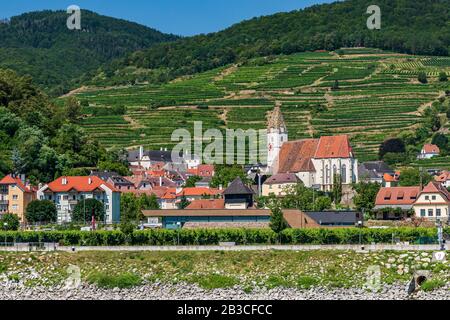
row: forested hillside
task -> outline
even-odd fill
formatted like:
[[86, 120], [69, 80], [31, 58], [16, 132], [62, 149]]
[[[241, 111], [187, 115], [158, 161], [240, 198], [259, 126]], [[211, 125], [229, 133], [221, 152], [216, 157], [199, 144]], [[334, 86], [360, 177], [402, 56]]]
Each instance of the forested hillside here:
[[[192, 74], [255, 57], [318, 50], [333, 50], [343, 47], [372, 47], [404, 53], [434, 55], [448, 55], [450, 43], [450, 0], [378, 0], [376, 4], [381, 8], [382, 20], [381, 30], [369, 30], [366, 25], [369, 14], [366, 13], [368, 6], [374, 3], [368, 0], [349, 0], [331, 4], [315, 5], [307, 9], [252, 19], [235, 25], [223, 31], [211, 34], [186, 38], [170, 43], [159, 44], [147, 50], [139, 51], [122, 60], [113, 63], [104, 68], [105, 72], [95, 79], [93, 83], [102, 84], [116, 84], [133, 83], [136, 79], [140, 81], [163, 82], [181, 75]], [[141, 69], [148, 69], [146, 73]]]
[[83, 75], [90, 79], [89, 73], [93, 73], [102, 64], [116, 58], [122, 57], [126, 54], [137, 50], [150, 47], [156, 43], [173, 40], [178, 38], [172, 35], [168, 35], [135, 23], [99, 15], [95, 13], [83, 10], [81, 14], [81, 24], [82, 30], [69, 30], [66, 25], [66, 21], [69, 16], [65, 11], [45, 11], [28, 13], [14, 17], [7, 23], [0, 23], [0, 67], [5, 67], [13, 69], [23, 75], [31, 75], [36, 83], [49, 92], [55, 95], [63, 93], [75, 83]]
[[75, 99], [67, 99], [63, 105], [58, 107], [51, 102], [48, 97], [32, 84], [31, 78], [17, 76], [13, 71], [0, 69], [0, 177], [8, 173], [26, 174], [28, 178], [34, 182], [38, 181], [47, 182], [62, 174], [83, 173], [84, 168], [102, 167], [123, 170], [124, 168], [118, 161], [118, 153], [108, 152], [96, 141], [89, 137], [79, 125], [81, 107]]

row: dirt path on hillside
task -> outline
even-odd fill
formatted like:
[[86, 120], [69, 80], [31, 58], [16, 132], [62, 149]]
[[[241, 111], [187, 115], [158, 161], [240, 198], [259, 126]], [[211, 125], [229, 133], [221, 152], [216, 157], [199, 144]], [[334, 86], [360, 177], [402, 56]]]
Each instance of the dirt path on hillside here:
[[226, 128], [228, 125], [228, 121], [227, 117], [229, 110], [228, 112], [228, 108], [223, 108], [223, 112], [224, 113], [220, 114], [219, 118], [223, 121], [224, 121]]
[[131, 126], [132, 129], [139, 129], [144, 128], [146, 127], [139, 123], [128, 115], [124, 115], [123, 117], [125, 121], [129, 122]]

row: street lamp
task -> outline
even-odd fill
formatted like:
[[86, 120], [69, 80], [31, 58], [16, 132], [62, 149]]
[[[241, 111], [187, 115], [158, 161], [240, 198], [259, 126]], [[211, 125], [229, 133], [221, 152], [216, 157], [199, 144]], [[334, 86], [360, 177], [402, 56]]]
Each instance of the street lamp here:
[[364, 247], [362, 245], [362, 231], [363, 223], [360, 219], [357, 223], [357, 227], [359, 228], [359, 244], [362, 250], [364, 250]]
[[[5, 238], [4, 245], [6, 249], [7, 238], [6, 231], [5, 234]], [[6, 222], [4, 222], [4, 230], [7, 231], [7, 229], [8, 223]]]
[[436, 223], [436, 225], [438, 229], [438, 239], [441, 251], [445, 251], [445, 245], [443, 235], [443, 229], [442, 222], [439, 218]]
[[177, 222], [176, 225], [177, 225], [178, 233], [177, 231], [178, 243], [178, 247], [180, 244], [180, 234], [181, 226], [181, 222]]

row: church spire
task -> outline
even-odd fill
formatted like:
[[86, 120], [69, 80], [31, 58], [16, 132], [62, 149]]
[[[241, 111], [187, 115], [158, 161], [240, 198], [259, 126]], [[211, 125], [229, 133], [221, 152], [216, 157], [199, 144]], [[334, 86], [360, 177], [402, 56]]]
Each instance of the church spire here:
[[287, 131], [283, 116], [281, 110], [281, 103], [277, 101], [275, 104], [274, 110], [270, 113], [268, 120], [268, 130], [275, 129], [286, 132]]

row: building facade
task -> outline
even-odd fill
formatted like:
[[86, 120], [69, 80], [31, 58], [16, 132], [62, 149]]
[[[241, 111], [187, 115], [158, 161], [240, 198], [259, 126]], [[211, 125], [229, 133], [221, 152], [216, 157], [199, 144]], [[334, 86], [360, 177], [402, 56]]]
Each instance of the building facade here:
[[43, 200], [49, 200], [54, 202], [57, 209], [58, 219], [58, 223], [66, 223], [71, 222], [73, 210], [78, 203], [88, 199], [95, 199], [104, 204], [105, 210], [105, 224], [120, 223], [120, 192], [111, 185], [95, 176], [88, 176], [80, 177], [74, 176], [72, 177], [61, 177], [54, 181], [40, 188], [37, 194], [38, 199]]
[[22, 223], [25, 222], [25, 212], [27, 207], [30, 202], [36, 199], [36, 195], [30, 186], [27, 186], [24, 181], [19, 178], [15, 177], [11, 175], [7, 175], [0, 182], [0, 214], [9, 213], [16, 214], [19, 218]]
[[450, 207], [450, 194], [444, 186], [438, 182], [432, 181], [420, 192], [419, 196], [414, 204], [414, 211], [416, 217], [425, 218], [433, 220], [438, 220], [448, 221], [449, 217]]

